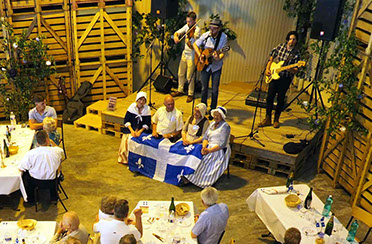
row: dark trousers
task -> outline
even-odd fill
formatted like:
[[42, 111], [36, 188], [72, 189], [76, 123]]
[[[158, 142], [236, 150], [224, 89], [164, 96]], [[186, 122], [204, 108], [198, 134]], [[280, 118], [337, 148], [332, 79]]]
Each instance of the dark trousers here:
[[222, 68], [217, 71], [213, 72], [211, 71], [207, 72], [205, 69], [201, 71], [202, 94], [201, 102], [205, 104], [208, 106], [207, 102], [208, 96], [208, 90], [210, 77], [212, 77], [212, 96], [210, 109], [215, 109], [217, 106], [218, 95], [219, 89], [220, 80], [221, 72]]
[[266, 116], [267, 116], [271, 117], [273, 106], [275, 96], [277, 95], [277, 104], [275, 112], [275, 118], [279, 118], [284, 106], [284, 102], [286, 93], [291, 83], [292, 79], [291, 77], [282, 77], [277, 80], [272, 80], [269, 86], [267, 97]]
[[37, 186], [40, 189], [48, 189], [50, 192], [50, 199], [51, 201], [55, 201], [58, 199], [57, 194], [57, 183], [56, 179], [50, 180], [42, 180], [36, 179], [31, 176], [28, 171], [27, 171], [23, 173], [22, 177], [23, 183], [24, 181], [25, 189], [27, 194], [27, 198], [28, 202], [35, 202], [35, 196], [34, 191]]

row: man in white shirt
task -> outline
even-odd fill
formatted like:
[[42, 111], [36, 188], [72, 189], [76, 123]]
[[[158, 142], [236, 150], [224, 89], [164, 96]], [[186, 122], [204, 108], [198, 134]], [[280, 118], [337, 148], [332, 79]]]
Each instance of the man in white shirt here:
[[[63, 149], [56, 146], [50, 146], [51, 142], [46, 131], [42, 130], [36, 133], [36, 137], [37, 143], [40, 146], [27, 152], [21, 161], [19, 166], [19, 170], [23, 173], [22, 177], [24, 181], [29, 203], [33, 203], [35, 199], [34, 192], [37, 183], [46, 184], [51, 180], [55, 179], [57, 175], [57, 170], [59, 169], [63, 155]], [[57, 198], [57, 193], [51, 190], [51, 200], [56, 202]]]
[[131, 224], [134, 221], [128, 218], [129, 207], [127, 201], [123, 199], [116, 201], [114, 212], [114, 220], [108, 220], [102, 219], [95, 223], [93, 227], [93, 231], [101, 234], [101, 244], [106, 244], [119, 243], [120, 239], [127, 234], [133, 234], [136, 240], [139, 241], [142, 236], [143, 232], [142, 227], [142, 218], [141, 220], [142, 211], [141, 209], [137, 209], [133, 211], [135, 218], [135, 226]]
[[195, 41], [199, 38], [201, 33], [201, 29], [196, 25], [196, 19], [197, 15], [193, 11], [187, 13], [186, 20], [187, 25], [185, 25], [174, 33], [174, 41], [176, 44], [180, 42], [180, 38], [185, 38], [185, 46], [181, 58], [179, 65], [178, 76], [178, 91], [170, 93], [173, 97], [180, 96], [184, 95], [184, 85], [187, 78], [188, 84], [188, 97], [186, 101], [188, 103], [192, 101], [194, 97], [194, 79], [196, 75], [194, 60], [194, 56], [195, 52], [192, 46]]
[[192, 229], [191, 234], [192, 238], [198, 238], [198, 243], [203, 244], [214, 244], [219, 242], [220, 238], [226, 227], [229, 216], [229, 213], [227, 205], [223, 203], [217, 204], [218, 196], [218, 190], [212, 187], [206, 187], [201, 193], [202, 203], [207, 209], [200, 214], [200, 216], [196, 214], [195, 219], [196, 223]]
[[167, 138], [171, 141], [174, 142], [180, 138], [181, 133], [183, 125], [182, 114], [179, 110], [175, 108], [175, 101], [171, 95], [167, 95], [164, 99], [164, 106], [158, 109], [152, 118], [153, 126], [153, 130], [152, 135], [157, 138], [162, 137]]

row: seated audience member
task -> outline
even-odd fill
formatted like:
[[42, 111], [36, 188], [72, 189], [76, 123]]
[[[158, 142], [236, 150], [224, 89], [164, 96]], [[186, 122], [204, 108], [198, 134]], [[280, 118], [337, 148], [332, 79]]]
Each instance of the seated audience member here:
[[57, 121], [51, 117], [46, 117], [43, 121], [43, 130], [44, 130], [48, 133], [49, 139], [53, 141], [57, 146], [60, 144], [60, 135], [58, 131], [57, 130]]
[[183, 125], [182, 114], [179, 110], [175, 108], [175, 101], [171, 95], [167, 95], [164, 99], [164, 105], [157, 110], [152, 119], [153, 125], [152, 135], [157, 138], [162, 138], [160, 137], [168, 138], [172, 142], [177, 141], [180, 137], [181, 132]]
[[[47, 184], [47, 180], [54, 180], [57, 175], [57, 171], [60, 167], [61, 162], [63, 155], [63, 149], [56, 146], [50, 146], [50, 140], [46, 131], [42, 130], [36, 133], [36, 137], [37, 143], [40, 146], [27, 152], [20, 162], [19, 169], [23, 173], [22, 177], [25, 184], [26, 191], [28, 198], [28, 202], [31, 203], [35, 202], [34, 190], [38, 183]], [[51, 191], [51, 200], [56, 202], [57, 198], [57, 194], [55, 191]]]
[[49, 106], [46, 106], [46, 101], [44, 97], [40, 94], [36, 94], [33, 100], [35, 104], [35, 108], [31, 109], [29, 112], [29, 124], [30, 128], [34, 130], [38, 130], [43, 129], [43, 120], [47, 117], [51, 117], [56, 120], [57, 120], [57, 116], [56, 112], [54, 108]]
[[137, 242], [133, 234], [126, 234], [128, 235], [123, 236], [120, 240], [119, 244], [136, 244]]
[[230, 127], [226, 121], [226, 109], [220, 106], [215, 109], [211, 111], [214, 121], [212, 121], [203, 137], [202, 148], [201, 154], [202, 152], [203, 157], [200, 163], [193, 174], [187, 175], [184, 177], [182, 177], [184, 184], [190, 182], [197, 186], [204, 188], [213, 185], [225, 171], [228, 165], [229, 160], [231, 152], [229, 144], [230, 131]]
[[80, 222], [78, 215], [74, 212], [73, 211], [69, 211], [63, 215], [63, 218], [56, 233], [50, 242], [50, 244], [74, 243], [76, 243], [77, 242], [67, 242], [70, 237], [74, 237], [80, 241], [78, 243], [87, 244], [89, 236], [88, 232], [85, 228]]
[[201, 193], [202, 202], [206, 209], [199, 215], [195, 215], [195, 224], [191, 232], [191, 236], [198, 239], [198, 243], [203, 244], [217, 244], [222, 234], [225, 229], [229, 217], [229, 213], [228, 208], [226, 204], [222, 203], [217, 204], [218, 196], [218, 192], [215, 188], [211, 187], [206, 187]]
[[123, 134], [118, 154], [118, 162], [122, 164], [128, 164], [128, 140], [130, 135], [134, 137], [138, 137], [143, 132], [150, 134], [151, 132], [151, 114], [149, 106], [147, 104], [147, 94], [144, 92], [139, 92], [136, 97], [136, 102], [132, 103], [128, 108], [124, 119], [124, 123], [125, 127], [123, 130]]
[[301, 240], [301, 235], [300, 231], [296, 228], [293, 227], [288, 229], [287, 230], [285, 233], [284, 240], [284, 244], [300, 244]]
[[98, 217], [99, 220], [103, 219], [110, 220], [114, 219], [114, 210], [117, 199], [115, 196], [104, 196], [101, 201], [101, 205], [99, 210]]
[[205, 103], [201, 103], [195, 106], [193, 115], [190, 115], [182, 129], [182, 140], [184, 145], [186, 146], [192, 144], [199, 143], [203, 142], [202, 141], [203, 136], [209, 125], [209, 121], [208, 120], [205, 116], [207, 109]]
[[70, 236], [68, 238], [64, 243], [65, 244], [81, 244], [82, 242], [78, 239], [74, 237]]
[[123, 236], [127, 234], [133, 234], [136, 240], [140, 240], [142, 233], [142, 219], [141, 221], [142, 209], [137, 209], [133, 211], [135, 218], [135, 226], [130, 224], [134, 221], [128, 218], [129, 207], [127, 201], [123, 199], [116, 201], [114, 212], [114, 219], [109, 221], [109, 220], [102, 219], [95, 223], [93, 227], [93, 231], [97, 233], [98, 231], [101, 235], [101, 244], [107, 244], [118, 243]]

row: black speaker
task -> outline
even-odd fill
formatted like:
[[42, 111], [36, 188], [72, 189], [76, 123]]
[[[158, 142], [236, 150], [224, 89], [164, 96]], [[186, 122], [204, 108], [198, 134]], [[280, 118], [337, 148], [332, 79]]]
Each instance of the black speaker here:
[[173, 85], [173, 82], [171, 78], [165, 76], [159, 75], [156, 79], [153, 84], [156, 90], [164, 93], [169, 94], [170, 91]]
[[313, 16], [313, 20], [310, 37], [314, 39], [324, 40], [331, 41], [336, 37], [338, 32], [344, 4], [344, 0], [317, 0], [316, 7]]
[[152, 15], [161, 19], [171, 18], [176, 16], [178, 11], [178, 0], [151, 0], [151, 13]]

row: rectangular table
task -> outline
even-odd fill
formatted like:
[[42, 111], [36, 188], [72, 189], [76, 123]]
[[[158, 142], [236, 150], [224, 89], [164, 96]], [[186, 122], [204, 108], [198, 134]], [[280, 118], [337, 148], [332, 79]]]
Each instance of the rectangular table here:
[[[19, 125], [17, 125], [16, 130], [12, 131], [11, 136], [12, 134], [11, 141], [16, 143], [19, 147], [18, 153], [9, 157], [10, 158], [5, 158], [5, 168], [0, 168], [0, 195], [8, 195], [20, 189], [23, 197], [26, 202], [27, 200], [27, 195], [23, 183], [22, 179], [22, 175], [18, 168], [20, 161], [26, 153], [30, 150], [32, 143], [34, 135], [34, 130], [27, 128], [23, 128]], [[3, 149], [3, 138], [5, 138], [6, 126], [2, 125], [0, 128], [0, 140], [0, 145]]]
[[15, 243], [15, 240], [18, 236], [19, 243], [22, 243], [22, 238], [25, 238], [26, 243], [31, 244], [33, 243], [38, 244], [47, 244], [53, 237], [57, 227], [57, 222], [53, 221], [38, 221], [34, 229], [29, 231], [20, 229], [17, 225], [17, 221], [4, 221], [0, 223], [0, 243], [6, 243], [4, 239], [4, 235], [9, 234], [12, 238], [12, 242], [9, 243]]
[[[321, 218], [324, 205], [313, 191], [312, 198], [311, 210], [292, 208], [287, 207], [284, 199], [289, 194], [271, 194], [264, 193], [263, 189], [274, 189], [281, 193], [286, 190], [286, 186], [276, 186], [278, 187], [260, 188], [256, 189], [247, 199], [246, 201], [250, 210], [255, 211], [258, 216], [263, 222], [267, 228], [273, 235], [277, 241], [282, 242], [284, 241], [284, 234], [288, 228], [295, 227], [300, 230], [302, 238], [301, 243], [308, 243], [315, 244], [316, 235], [305, 235], [305, 229], [311, 227], [315, 227], [315, 222], [318, 222]], [[332, 236], [331, 237], [325, 236], [326, 243], [336, 243], [337, 240], [340, 243], [348, 243], [346, 239], [348, 232], [336, 217]], [[294, 185], [294, 189], [300, 192], [299, 198], [304, 201], [310, 189], [307, 185], [304, 184]], [[324, 222], [326, 225], [330, 217], [326, 217]], [[322, 228], [322, 232], [324, 232], [326, 228]], [[320, 231], [318, 227], [316, 231]]]
[[[153, 235], [153, 232], [164, 239], [164, 243], [172, 243], [173, 237], [176, 235], [178, 235], [184, 244], [197, 244], [197, 238], [191, 238], [191, 231], [194, 225], [194, 205], [192, 201], [175, 201], [175, 206], [179, 203], [187, 203], [190, 207], [190, 211], [184, 216], [176, 216], [176, 220], [175, 223], [168, 223], [168, 216], [170, 201], [150, 201], [142, 200], [137, 203], [136, 210], [142, 206], [148, 206], [148, 213], [143, 213], [142, 217], [143, 231], [143, 235], [139, 243], [148, 244], [157, 244], [162, 242]], [[133, 213], [131, 217], [133, 219]]]

